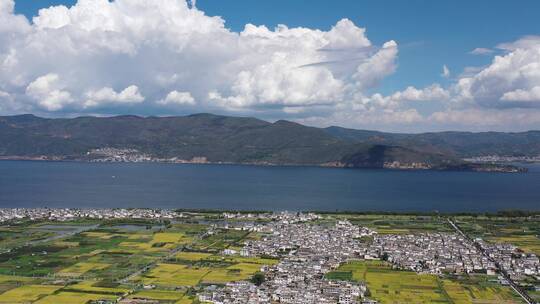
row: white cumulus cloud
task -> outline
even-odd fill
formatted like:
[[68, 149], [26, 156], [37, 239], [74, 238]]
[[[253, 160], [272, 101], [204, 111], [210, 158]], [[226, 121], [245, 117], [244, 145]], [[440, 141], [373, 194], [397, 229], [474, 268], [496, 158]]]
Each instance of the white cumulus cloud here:
[[536, 86], [528, 90], [524, 90], [520, 89], [513, 91], [505, 93], [500, 100], [511, 101], [535, 102], [540, 102], [540, 86]]
[[84, 103], [84, 107], [95, 107], [106, 104], [135, 104], [143, 102], [146, 99], [140, 94], [138, 86], [132, 85], [118, 93], [111, 88], [105, 87], [97, 91], [88, 91], [86, 94], [87, 99]]
[[26, 94], [32, 98], [36, 102], [38, 106], [49, 111], [56, 111], [62, 109], [66, 105], [72, 102], [73, 100], [70, 92], [63, 90], [64, 86], [60, 84], [58, 75], [51, 73], [37, 78], [26, 87]]
[[[171, 111], [182, 108], [165, 107], [171, 104], [197, 105], [200, 111], [233, 111], [256, 112], [265, 108], [275, 112], [290, 113], [292, 107], [302, 107], [308, 111], [310, 107], [331, 106], [359, 98], [395, 71], [398, 48], [394, 41], [385, 42], [381, 48], [372, 44], [366, 35], [366, 30], [347, 19], [339, 20], [329, 31], [280, 25], [274, 29], [248, 24], [240, 33], [226, 29], [223, 18], [210, 16], [195, 7], [195, 1], [179, 0], [144, 1], [140, 0], [80, 0], [70, 7], [60, 5], [42, 9], [30, 22], [24, 17], [13, 14], [13, 0], [0, 0], [0, 77], [1, 89], [15, 96], [18, 102], [37, 106], [40, 110], [70, 113], [99, 112], [103, 114], [118, 114], [123, 108], [138, 104], [137, 111], [144, 115], [146, 111]], [[36, 87], [48, 81], [48, 89]]]
[[406, 90], [396, 92], [388, 96], [384, 96], [381, 94], [377, 93], [368, 98], [364, 98], [364, 104], [375, 104], [384, 108], [397, 108], [403, 106], [403, 102], [420, 101], [446, 101], [450, 99], [450, 92], [443, 88], [438, 84], [434, 84], [430, 86], [422, 89], [420, 89], [410, 86], [405, 89]]
[[495, 56], [491, 64], [459, 79], [454, 88], [457, 101], [472, 103], [488, 108], [497, 107], [519, 107], [524, 105], [514, 101], [534, 101], [538, 99], [538, 87], [540, 87], [540, 37], [526, 37], [513, 42], [499, 45], [499, 48], [506, 50], [505, 54], [499, 56]]
[[336, 124], [358, 127], [374, 127], [431, 124], [454, 126], [474, 125], [475, 118], [486, 126], [520, 120], [520, 124], [538, 128], [538, 122], [533, 117], [540, 108], [540, 36], [529, 36], [491, 48], [476, 48], [470, 54], [493, 56], [491, 63], [481, 67], [469, 67], [459, 74], [444, 65], [442, 75], [452, 83], [446, 87], [436, 84], [427, 87], [407, 85], [401, 90], [386, 96], [377, 92], [380, 85], [398, 69], [398, 44], [390, 38], [381, 45], [375, 45], [369, 40], [366, 30], [348, 19], [338, 20], [329, 30], [281, 25], [271, 29], [263, 25], [247, 24], [239, 33], [228, 29], [221, 17], [206, 15], [193, 0], [79, 0], [71, 7], [61, 5], [42, 9], [32, 20], [14, 14], [14, 0], [0, 0], [0, 114], [30, 112], [41, 114], [52, 112], [56, 115], [89, 113], [122, 114], [124, 110], [139, 114], [182, 114], [194, 112], [238, 113], [271, 119], [284, 118], [321, 125]]
[[195, 100], [191, 94], [190, 92], [181, 92], [174, 90], [167, 94], [166, 98], [158, 101], [157, 103], [159, 104], [166, 105], [176, 104], [177, 105], [193, 105], [195, 104]]

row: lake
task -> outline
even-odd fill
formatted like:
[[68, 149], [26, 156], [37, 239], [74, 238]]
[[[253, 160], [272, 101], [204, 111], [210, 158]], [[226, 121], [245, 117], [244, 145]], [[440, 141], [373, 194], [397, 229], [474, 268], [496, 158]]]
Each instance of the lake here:
[[419, 171], [402, 171], [347, 169], [308, 167], [274, 167], [231, 165], [203, 165], [140, 163], [98, 163], [19, 161], [0, 161], [0, 208], [31, 207], [109, 208], [118, 207], [234, 209], [249, 210], [392, 211], [429, 211], [454, 212], [471, 211], [478, 212], [514, 209], [540, 210], [540, 165], [528, 165], [530, 172], [524, 174]]

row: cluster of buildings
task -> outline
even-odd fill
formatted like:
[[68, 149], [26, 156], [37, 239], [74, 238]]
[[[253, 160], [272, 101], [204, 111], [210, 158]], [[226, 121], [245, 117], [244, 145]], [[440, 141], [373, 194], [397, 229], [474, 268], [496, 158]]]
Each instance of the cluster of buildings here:
[[[425, 233], [402, 235], [379, 235], [370, 229], [356, 226], [347, 221], [339, 221], [334, 225], [322, 222], [317, 224], [310, 222], [319, 218], [315, 215], [287, 213], [264, 215], [275, 220], [262, 224], [255, 224], [253, 230], [267, 232], [261, 240], [247, 242], [240, 252], [241, 256], [278, 257], [281, 261], [276, 265], [262, 267], [265, 281], [259, 286], [249, 282], [233, 282], [221, 288], [211, 287], [200, 294], [200, 300], [218, 304], [247, 303], [376, 303], [366, 297], [366, 286], [362, 283], [326, 279], [325, 275], [345, 262], [355, 259], [377, 259], [386, 260], [397, 268], [432, 274], [486, 273], [494, 276], [502, 269], [512, 280], [521, 281], [530, 276], [538, 278], [540, 274], [540, 264], [537, 255], [524, 253], [514, 246], [507, 244], [492, 244], [477, 240], [473, 242], [461, 233]], [[509, 284], [505, 277], [499, 276], [500, 283]], [[363, 243], [358, 240], [364, 238]]]
[[[356, 284], [348, 282], [342, 281], [319, 280], [308, 284], [304, 284], [305, 289], [299, 293], [298, 288], [285, 291], [281, 290], [273, 291], [264, 285], [258, 286], [250, 282], [244, 281], [228, 283], [224, 288], [209, 287], [206, 292], [200, 294], [198, 299], [202, 302], [208, 302], [218, 304], [255, 304], [288, 303], [294, 304], [303, 303], [319, 303], [323, 304], [348, 303], [359, 303], [358, 299], [362, 297], [366, 290], [365, 285]], [[366, 299], [366, 304], [370, 301]], [[342, 292], [347, 291], [347, 293]]]
[[183, 217], [183, 214], [171, 210], [159, 209], [84, 209], [56, 208], [52, 209], [48, 208], [14, 208], [10, 209], [0, 209], [0, 223], [3, 222], [15, 220], [43, 220], [66, 221], [80, 218], [103, 219], [171, 219]]
[[88, 158], [89, 157], [92, 162], [145, 162], [152, 161], [152, 157], [148, 154], [142, 153], [135, 149], [123, 149], [106, 147], [104, 148], [94, 149], [86, 153]]
[[176, 157], [170, 158], [161, 158], [155, 157], [149, 154], [140, 152], [139, 150], [126, 148], [119, 148], [103, 147], [105, 148], [93, 149], [87, 152], [84, 160], [88, 160], [91, 162], [161, 162], [170, 163], [193, 164], [205, 164], [210, 163], [206, 156], [196, 156], [188, 160]]
[[368, 252], [368, 256], [386, 259], [398, 268], [411, 270], [420, 273], [430, 273], [434, 274], [449, 273], [462, 273], [487, 272], [490, 274], [495, 274], [497, 266], [486, 257], [471, 243], [466, 240], [463, 236], [453, 233], [421, 233], [423, 234], [405, 235], [379, 235], [375, 237], [373, 243]]
[[306, 213], [294, 212], [282, 211], [284, 212], [269, 213], [271, 212], [249, 213], [239, 213], [225, 212], [221, 214], [224, 219], [245, 220], [270, 220], [279, 221], [285, 223], [294, 223], [307, 222], [323, 218], [319, 215], [314, 213]]
[[266, 266], [261, 269], [265, 278], [264, 282], [259, 286], [246, 282], [232, 283], [222, 288], [208, 290], [200, 295], [200, 300], [218, 304], [241, 303], [285, 303], [326, 304], [332, 303], [349, 304], [358, 303], [364, 296], [366, 288], [365, 284], [325, 279], [325, 274], [335, 269], [340, 265], [350, 259], [357, 258], [366, 251], [365, 244], [356, 240], [363, 236], [374, 235], [373, 231], [353, 225], [347, 221], [341, 221], [334, 225], [327, 226], [310, 224], [304, 222], [310, 215], [285, 213], [280, 215], [280, 220], [266, 224], [267, 228], [271, 233], [257, 241], [248, 241], [240, 253], [245, 256], [263, 256], [280, 257], [280, 262], [272, 266]]
[[390, 169], [411, 170], [427, 170], [432, 169], [432, 165], [428, 164], [429, 163], [418, 162], [406, 163], [402, 163], [398, 161], [394, 161], [392, 162], [386, 162], [383, 164], [383, 168]]
[[532, 253], [526, 253], [520, 250], [516, 247], [510, 244], [504, 243], [488, 243], [480, 239], [475, 240], [475, 241], [489, 258], [496, 262], [501, 269], [514, 281], [521, 281], [526, 279], [526, 276], [530, 276], [537, 277], [540, 281], [540, 262], [538, 256]]
[[374, 235], [373, 231], [366, 228], [356, 226], [347, 221], [340, 221], [334, 226], [315, 225], [308, 223], [300, 223], [288, 216], [281, 220], [265, 224], [267, 231], [272, 233], [258, 241], [247, 241], [242, 251], [244, 256], [267, 256], [278, 257], [282, 256], [286, 253], [302, 254], [307, 251], [312, 250], [323, 253], [330, 258], [334, 256], [351, 255], [355, 252], [362, 252], [365, 248], [358, 242], [354, 239], [369, 235]]
[[[471, 240], [450, 220], [457, 233], [431, 233], [378, 235], [375, 231], [344, 221], [330, 222], [321, 220], [322, 216], [312, 213], [300, 213], [282, 212], [278, 213], [222, 213], [224, 220], [211, 226], [207, 233], [211, 234], [218, 228], [245, 230], [261, 232], [263, 237], [258, 240], [248, 240], [241, 250], [226, 249], [222, 254], [249, 257], [270, 257], [279, 258], [279, 264], [260, 268], [265, 279], [257, 285], [246, 281], [232, 282], [223, 287], [209, 286], [199, 293], [199, 301], [217, 304], [247, 303], [251, 304], [268, 303], [341, 304], [374, 303], [365, 297], [367, 289], [365, 284], [353, 282], [327, 279], [325, 275], [349, 260], [358, 259], [381, 259], [392, 263], [396, 268], [410, 270], [420, 273], [440, 274], [447, 273], [486, 273], [493, 276], [501, 271], [500, 282], [513, 285], [513, 281], [524, 282], [531, 276], [540, 281], [540, 260], [535, 254], [523, 252], [513, 245], [502, 243], [488, 243], [481, 239]], [[0, 222], [23, 220], [43, 220], [66, 221], [80, 218], [99, 219], [172, 219], [184, 217], [183, 213], [162, 209], [83, 209], [15, 208], [11, 209], [0, 209]]]
[[376, 235], [371, 246], [367, 248], [364, 259], [384, 259], [391, 263], [397, 268], [410, 270], [420, 273], [429, 273], [434, 274], [451, 273], [455, 274], [466, 273], [485, 273], [489, 275], [496, 275], [499, 269], [505, 271], [510, 278], [515, 281], [524, 281], [528, 275], [540, 279], [540, 260], [535, 254], [523, 252], [513, 245], [506, 243], [489, 243], [477, 238], [473, 243], [461, 234], [453, 233], [420, 233], [422, 234], [398, 235]]
[[272, 303], [270, 295], [263, 289], [250, 282], [244, 281], [232, 282], [226, 284], [225, 288], [218, 289], [216, 286], [211, 286], [207, 288], [205, 292], [199, 294], [199, 301], [204, 302], [209, 302], [217, 304], [243, 304], [247, 303], [251, 304], [268, 303], [268, 304]]
[[302, 213], [280, 212], [278, 213], [223, 213], [222, 216], [226, 220], [212, 224], [211, 229], [206, 233], [211, 234], [215, 233], [215, 229], [227, 229], [247, 231], [252, 231], [266, 233], [274, 232], [275, 224], [271, 223], [263, 225], [260, 224], [260, 221], [272, 222], [284, 224], [301, 223], [317, 220], [322, 218], [321, 216], [313, 213]]
[[470, 162], [489, 163], [507, 163], [524, 162], [531, 163], [540, 162], [540, 155], [536, 156], [506, 156], [490, 155], [485, 156], [480, 156], [463, 159]]

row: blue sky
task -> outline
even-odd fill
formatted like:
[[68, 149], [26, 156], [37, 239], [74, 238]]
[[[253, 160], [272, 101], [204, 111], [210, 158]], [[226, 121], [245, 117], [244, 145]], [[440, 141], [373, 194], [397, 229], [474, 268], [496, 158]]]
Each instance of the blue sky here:
[[[395, 40], [400, 44], [399, 67], [397, 73], [387, 78], [381, 88], [382, 92], [389, 94], [393, 91], [402, 89], [409, 85], [426, 86], [436, 82], [444, 83], [446, 79], [441, 79], [442, 67], [446, 64], [452, 73], [461, 73], [466, 66], [478, 66], [488, 64], [492, 58], [485, 56], [475, 56], [468, 53], [474, 49], [480, 47], [491, 48], [503, 42], [513, 41], [523, 36], [540, 33], [540, 23], [538, 15], [540, 11], [540, 0], [522, 0], [515, 2], [500, 0], [454, 0], [450, 1], [412, 0], [401, 1], [397, 0], [271, 0], [235, 0], [231, 1], [215, 0], [198, 0], [197, 7], [212, 16], [222, 16], [226, 22], [226, 26], [235, 31], [241, 31], [248, 22], [273, 28], [279, 24], [285, 24], [291, 27], [307, 27], [321, 29], [329, 29], [340, 19], [349, 18], [359, 26], [367, 28], [368, 37], [376, 44], [381, 44], [391, 39]], [[16, 11], [25, 15], [29, 18], [37, 14], [38, 10], [53, 5], [72, 5], [77, 2], [73, 0], [17, 0]]]
[[[6, 19], [7, 29], [0, 33], [0, 64], [6, 67], [0, 71], [0, 116], [30, 112], [44, 116], [108, 115], [127, 114], [150, 115], [183, 115], [198, 112], [253, 116], [269, 120], [286, 119], [317, 126], [341, 125], [346, 127], [415, 132], [449, 130], [498, 131], [519, 131], [540, 128], [540, 23], [538, 19], [540, 0], [505, 1], [499, 0], [344, 0], [340, 1], [260, 0], [197, 0], [194, 8], [187, 0], [140, 1], [121, 0], [0, 0], [0, 18]], [[448, 72], [443, 76], [443, 66], [447, 67]]]

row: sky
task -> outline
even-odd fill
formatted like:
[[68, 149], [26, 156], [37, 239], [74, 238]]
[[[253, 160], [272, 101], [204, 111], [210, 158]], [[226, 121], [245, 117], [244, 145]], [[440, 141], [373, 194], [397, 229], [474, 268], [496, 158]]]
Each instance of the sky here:
[[176, 0], [0, 0], [0, 116], [27, 113], [50, 117], [70, 117], [82, 115], [184, 115], [202, 112], [239, 116], [252, 116], [271, 121], [285, 119], [315, 126], [336, 125], [355, 128], [400, 132], [420, 132], [450, 130], [488, 131], [522, 131], [540, 128], [540, 22], [537, 17], [540, 2], [536, 0], [506, 1], [356, 0], [326, 1], [274, 0], [270, 1]]

